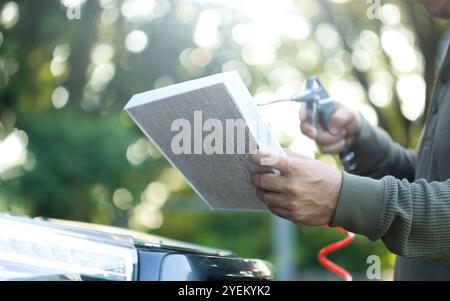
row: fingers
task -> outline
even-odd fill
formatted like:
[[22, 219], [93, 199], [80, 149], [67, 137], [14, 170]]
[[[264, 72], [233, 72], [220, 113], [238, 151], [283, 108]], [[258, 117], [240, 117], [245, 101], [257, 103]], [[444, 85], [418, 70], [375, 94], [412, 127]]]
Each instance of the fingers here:
[[258, 165], [270, 167], [278, 170], [283, 174], [287, 174], [289, 173], [290, 165], [289, 158], [287, 157], [283, 157], [273, 153], [270, 153], [262, 151], [259, 151], [255, 154], [250, 154], [249, 156], [249, 160], [253, 163]]
[[314, 140], [316, 139], [318, 132], [309, 122], [309, 115], [305, 104], [302, 104], [300, 111], [300, 122], [301, 120], [300, 128], [303, 134]]
[[327, 132], [320, 132], [316, 140], [316, 143], [318, 147], [322, 153], [331, 154], [335, 154], [340, 152], [345, 146], [347, 144], [345, 134], [343, 133], [337, 135], [333, 135]]
[[[349, 109], [336, 101], [336, 109], [330, 120], [329, 125], [330, 133], [335, 135], [339, 133], [347, 127], [351, 123], [355, 120], [355, 114]], [[316, 138], [310, 136], [310, 135], [314, 136], [318, 134], [316, 129], [311, 125], [309, 121], [310, 115], [305, 104], [302, 104], [299, 115], [301, 123], [301, 129], [304, 134], [314, 139]]]
[[309, 116], [306, 105], [303, 103], [302, 102], [300, 109], [299, 115], [301, 123], [302, 122], [306, 122]]
[[271, 174], [260, 174], [254, 173], [256, 174], [252, 174], [250, 178], [252, 183], [257, 187], [264, 190], [276, 192], [281, 192], [285, 190], [285, 180], [281, 177], [277, 175]]
[[347, 129], [355, 119], [351, 110], [336, 102], [337, 106], [335, 112], [331, 118], [329, 126], [329, 132], [323, 131], [318, 131], [308, 122], [309, 116], [306, 106], [303, 104], [300, 111], [301, 129], [302, 133], [314, 140], [322, 153], [333, 154], [338, 153], [344, 149], [347, 142]]
[[312, 126], [308, 121], [303, 121], [302, 123], [301, 121], [300, 128], [301, 132], [308, 137], [314, 140], [316, 140], [318, 133], [317, 129]]
[[273, 207], [286, 208], [286, 203], [288, 202], [288, 198], [286, 195], [279, 193], [270, 192], [257, 188], [256, 193], [259, 199], [264, 202], [267, 206], [268, 207]]
[[339, 153], [344, 149], [346, 145], [346, 141], [342, 139], [337, 142], [330, 145], [318, 145], [321, 152], [325, 154], [335, 154]]
[[274, 214], [282, 218], [290, 220], [291, 218], [292, 213], [287, 209], [285, 205], [287, 201], [287, 197], [282, 194], [278, 193], [273, 193], [264, 191], [260, 189], [257, 189], [257, 193], [258, 197], [259, 198], [264, 202], [269, 210]]
[[346, 107], [336, 102], [337, 106], [336, 110], [331, 119], [330, 120], [329, 128], [331, 133], [336, 134], [347, 128], [348, 125], [353, 121], [354, 117], [354, 116], [351, 110], [350, 110]]
[[284, 219], [291, 219], [291, 213], [287, 210], [283, 208], [274, 206], [268, 206], [268, 208], [271, 212], [279, 217], [283, 218]]
[[321, 146], [325, 146], [329, 145], [334, 144], [342, 140], [345, 140], [345, 132], [341, 132], [341, 133], [335, 135], [331, 134], [328, 132], [323, 131], [318, 134], [316, 139], [315, 140], [317, 144]]
[[347, 118], [346, 114], [343, 109], [340, 110], [341, 112], [336, 111], [336, 112], [332, 117], [330, 121], [330, 132], [321, 131], [321, 133], [309, 123], [309, 118], [307, 110], [305, 105], [303, 103], [300, 113], [300, 119], [301, 121], [300, 128], [303, 134], [314, 140], [319, 144], [326, 145], [333, 144], [344, 138], [346, 134], [345, 129], [346, 121], [342, 120], [342, 118]]

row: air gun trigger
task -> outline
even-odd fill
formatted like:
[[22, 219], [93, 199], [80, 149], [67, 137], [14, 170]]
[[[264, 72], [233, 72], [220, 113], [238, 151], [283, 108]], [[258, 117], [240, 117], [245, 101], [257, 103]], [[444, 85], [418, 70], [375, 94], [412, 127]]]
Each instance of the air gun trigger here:
[[309, 123], [318, 131], [322, 130], [321, 129], [320, 122], [318, 115], [319, 114], [317, 104], [314, 100], [312, 101], [307, 101], [306, 103], [307, 107], [307, 111], [309, 115]]
[[319, 104], [319, 112], [318, 116], [320, 125], [323, 130], [329, 132], [330, 132], [329, 126], [332, 117], [335, 112], [336, 108], [335, 102], [329, 99]]

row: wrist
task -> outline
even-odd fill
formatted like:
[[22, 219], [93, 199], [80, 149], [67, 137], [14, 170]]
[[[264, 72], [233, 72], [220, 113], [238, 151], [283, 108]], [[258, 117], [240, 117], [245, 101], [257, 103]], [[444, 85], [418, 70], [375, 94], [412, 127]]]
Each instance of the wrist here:
[[339, 197], [341, 193], [342, 184], [343, 180], [343, 176], [342, 172], [340, 172], [336, 171], [334, 178], [334, 181], [332, 182], [331, 189], [330, 207], [330, 211], [328, 215], [328, 224], [330, 224], [335, 214], [338, 205]]
[[385, 186], [384, 180], [377, 180], [370, 178], [353, 175], [343, 172], [341, 189], [336, 209], [330, 224], [331, 227], [341, 226], [350, 231], [358, 234], [362, 234], [373, 240], [380, 238], [376, 231], [379, 222], [383, 207]]

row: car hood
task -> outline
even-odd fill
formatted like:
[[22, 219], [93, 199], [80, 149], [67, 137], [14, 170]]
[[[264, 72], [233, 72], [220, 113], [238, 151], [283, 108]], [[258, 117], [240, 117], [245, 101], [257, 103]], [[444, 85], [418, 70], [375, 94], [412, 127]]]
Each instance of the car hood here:
[[173, 250], [191, 253], [198, 253], [206, 255], [223, 256], [236, 256], [233, 252], [226, 250], [211, 248], [196, 244], [184, 242], [159, 236], [140, 232], [122, 228], [110, 226], [75, 221], [38, 217], [34, 220], [39, 220], [55, 224], [83, 230], [126, 236], [133, 238], [135, 245], [148, 248], [157, 248], [167, 250]]

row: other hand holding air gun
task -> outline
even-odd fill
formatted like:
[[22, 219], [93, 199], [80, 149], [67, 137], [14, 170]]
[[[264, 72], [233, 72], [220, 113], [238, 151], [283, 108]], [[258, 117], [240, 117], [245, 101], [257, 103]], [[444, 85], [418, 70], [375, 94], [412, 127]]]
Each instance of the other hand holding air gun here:
[[[360, 123], [361, 121], [356, 118], [346, 118], [345, 114], [351, 114], [337, 103], [331, 99], [328, 93], [320, 81], [317, 77], [311, 77], [307, 79], [306, 90], [295, 94], [289, 98], [274, 101], [262, 104], [263, 105], [289, 101], [304, 103], [300, 115], [302, 132], [316, 141], [319, 147], [323, 153], [339, 153], [340, 160], [345, 171], [354, 174], [356, 173], [356, 167], [355, 154], [347, 149], [360, 126], [358, 125], [352, 126], [353, 122]], [[342, 129], [333, 126], [333, 123], [342, 123], [336, 125]]]
[[[316, 141], [319, 147], [323, 153], [339, 153], [339, 157], [344, 170], [349, 173], [355, 174], [357, 171], [357, 166], [354, 153], [349, 150], [349, 146], [359, 130], [361, 126], [361, 120], [359, 116], [353, 117], [349, 115], [354, 113], [332, 100], [320, 81], [317, 77], [311, 77], [307, 79], [306, 90], [298, 93], [286, 99], [282, 99], [263, 104], [264, 105], [288, 101], [292, 101], [304, 103], [300, 115], [302, 132]], [[347, 236], [342, 240], [334, 243], [321, 249], [318, 255], [319, 262], [326, 268], [340, 277], [347, 281], [352, 280], [352, 276], [344, 269], [327, 259], [325, 256], [349, 245], [355, 235], [338, 226], [339, 231], [343, 232]]]

